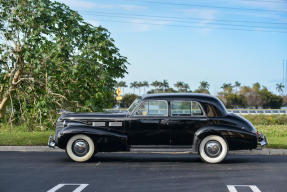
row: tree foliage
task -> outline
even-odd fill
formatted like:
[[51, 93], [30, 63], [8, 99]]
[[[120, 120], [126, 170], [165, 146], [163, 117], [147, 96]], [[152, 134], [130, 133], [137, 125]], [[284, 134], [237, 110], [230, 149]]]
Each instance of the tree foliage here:
[[63, 108], [70, 110], [81, 111], [95, 111], [100, 110], [104, 107], [108, 107], [113, 99], [114, 86], [116, 78], [122, 78], [126, 72], [127, 58], [120, 55], [119, 50], [114, 44], [114, 40], [110, 37], [110, 33], [103, 27], [95, 27], [84, 21], [82, 17], [76, 12], [72, 10], [64, 4], [48, 0], [0, 0], [0, 100], [0, 119], [3, 120], [6, 114], [10, 114], [10, 118], [19, 119], [26, 122], [33, 121], [39, 124], [53, 119], [56, 110]]
[[122, 99], [121, 104], [120, 102], [120, 107], [124, 108], [128, 108], [136, 98], [140, 97], [135, 94], [125, 94]]

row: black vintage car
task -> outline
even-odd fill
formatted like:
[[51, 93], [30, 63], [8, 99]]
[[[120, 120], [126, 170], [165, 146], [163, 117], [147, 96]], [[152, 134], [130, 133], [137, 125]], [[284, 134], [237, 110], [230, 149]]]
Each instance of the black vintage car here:
[[83, 162], [89, 160], [97, 152], [128, 151], [135, 147], [153, 147], [182, 149], [183, 151], [190, 150], [199, 154], [203, 161], [210, 163], [219, 163], [225, 158], [229, 150], [255, 149], [260, 146], [262, 147], [267, 144], [267, 140], [265, 136], [258, 133], [255, 127], [247, 120], [240, 116], [227, 112], [222, 102], [215, 97], [204, 94], [180, 93], [173, 94], [149, 94], [135, 100], [125, 113], [75, 113], [67, 112], [62, 114], [57, 121], [55, 137], [50, 136], [48, 144], [51, 148], [57, 146], [65, 151], [72, 160], [79, 162]]

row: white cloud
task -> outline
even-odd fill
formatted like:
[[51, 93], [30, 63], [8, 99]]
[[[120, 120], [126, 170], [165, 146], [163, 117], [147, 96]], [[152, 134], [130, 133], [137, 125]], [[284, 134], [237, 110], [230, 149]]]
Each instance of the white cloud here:
[[[269, 2], [264, 1], [260, 2], [261, 1], [236, 1], [238, 5], [241, 5], [251, 9], [253, 8], [257, 8], [272, 11], [287, 11], [287, 8], [286, 3], [280, 3], [280, 1], [277, 2], [273, 1], [275, 2], [267, 1]], [[267, 12], [269, 11], [264, 11]]]
[[143, 9], [146, 7], [136, 5], [126, 4], [120, 4], [119, 7], [125, 10], [131, 11], [136, 10]]
[[[188, 16], [192, 17], [193, 18], [197, 18], [201, 20], [197, 22], [196, 21], [195, 25], [201, 27], [203, 28], [199, 31], [208, 32], [210, 31], [214, 28], [216, 28], [216, 26], [208, 25], [210, 23], [214, 22], [218, 13], [218, 11], [214, 9], [197, 9], [193, 8], [195, 9], [190, 9], [184, 10], [184, 13]], [[207, 25], [208, 27], [208, 28], [206, 27]], [[204, 28], [205, 27], [207, 28]]]
[[127, 21], [132, 23], [132, 27], [135, 32], [144, 32], [161, 28], [165, 25], [169, 24], [171, 22], [167, 21], [154, 20], [142, 19], [130, 19], [132, 20]]

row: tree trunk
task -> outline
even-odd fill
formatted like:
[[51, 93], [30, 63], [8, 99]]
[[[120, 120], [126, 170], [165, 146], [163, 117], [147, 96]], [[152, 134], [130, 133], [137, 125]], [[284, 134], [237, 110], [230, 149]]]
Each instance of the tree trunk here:
[[[13, 69], [17, 72], [15, 72], [13, 77], [10, 83], [8, 90], [4, 93], [2, 99], [1, 97], [0, 106], [0, 119], [3, 119], [5, 115], [6, 111], [6, 108], [9, 101], [9, 98], [12, 93], [15, 89], [17, 85], [20, 81], [20, 77], [22, 74], [22, 73], [24, 66], [24, 59], [23, 61], [20, 51], [19, 53], [18, 60], [18, 64], [19, 68], [17, 69]], [[4, 89], [3, 91], [5, 91]]]

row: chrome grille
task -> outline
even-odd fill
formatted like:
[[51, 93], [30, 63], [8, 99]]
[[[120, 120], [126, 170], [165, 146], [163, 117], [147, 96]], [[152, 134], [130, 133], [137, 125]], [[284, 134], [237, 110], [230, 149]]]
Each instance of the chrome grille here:
[[58, 134], [60, 130], [64, 128], [64, 123], [62, 119], [61, 121], [60, 117], [56, 123], [55, 139], [55, 142], [58, 143]]

